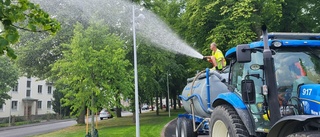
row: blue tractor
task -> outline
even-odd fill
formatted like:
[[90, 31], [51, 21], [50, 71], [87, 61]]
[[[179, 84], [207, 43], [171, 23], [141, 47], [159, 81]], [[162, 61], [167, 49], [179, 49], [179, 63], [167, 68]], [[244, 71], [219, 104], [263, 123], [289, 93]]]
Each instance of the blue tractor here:
[[210, 137], [298, 137], [302, 136], [315, 137], [320, 137], [320, 48], [320, 33], [267, 33], [266, 27], [263, 27], [263, 34], [261, 40], [247, 44], [239, 45], [227, 51], [226, 56], [230, 65], [228, 77], [224, 77], [219, 73], [213, 70], [207, 69], [199, 73], [195, 77], [187, 79], [188, 83], [179, 97], [182, 101], [184, 107], [187, 113], [178, 115], [176, 130], [176, 137], [194, 137], [200, 134], [209, 134]]

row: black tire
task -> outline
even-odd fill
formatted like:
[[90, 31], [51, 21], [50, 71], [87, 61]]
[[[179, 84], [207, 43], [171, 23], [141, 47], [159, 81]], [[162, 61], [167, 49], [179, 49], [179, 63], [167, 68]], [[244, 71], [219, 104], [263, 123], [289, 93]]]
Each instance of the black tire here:
[[100, 120], [103, 120], [103, 118], [100, 118]]
[[192, 120], [184, 118], [182, 119], [181, 120], [181, 129], [179, 130], [181, 130], [180, 134], [181, 132], [180, 136], [183, 137], [197, 137], [197, 133], [195, 132], [193, 132], [193, 124]]
[[304, 132], [299, 132], [288, 135], [287, 137], [319, 137], [320, 135], [320, 131], [306, 131]]
[[176, 137], [181, 137], [181, 119], [183, 119], [178, 117], [176, 123]]
[[209, 136], [212, 137], [228, 137], [226, 136], [235, 137], [247, 137], [250, 135], [249, 134], [245, 126], [237, 113], [234, 108], [228, 105], [222, 105], [214, 108], [212, 113], [211, 116], [210, 125], [210, 129]]

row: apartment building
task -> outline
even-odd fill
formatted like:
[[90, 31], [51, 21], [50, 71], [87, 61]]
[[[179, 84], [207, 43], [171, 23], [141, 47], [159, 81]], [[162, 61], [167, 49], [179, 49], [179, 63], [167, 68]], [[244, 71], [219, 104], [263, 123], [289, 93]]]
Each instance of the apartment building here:
[[7, 99], [5, 104], [0, 104], [0, 118], [4, 117], [8, 117], [11, 115], [9, 114], [16, 116], [24, 116], [28, 118], [30, 116], [35, 115], [39, 115], [51, 113], [55, 113], [52, 108], [52, 104], [54, 88], [52, 83], [49, 83], [44, 80], [39, 80], [38, 78], [32, 77], [20, 77], [18, 80], [18, 84], [12, 88], [13, 89], [7, 93], [12, 97], [12, 98], [8, 100]]

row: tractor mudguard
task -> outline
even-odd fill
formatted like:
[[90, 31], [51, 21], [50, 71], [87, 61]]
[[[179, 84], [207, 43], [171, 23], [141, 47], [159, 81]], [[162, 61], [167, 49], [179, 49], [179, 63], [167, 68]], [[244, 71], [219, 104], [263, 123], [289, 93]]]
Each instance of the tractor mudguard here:
[[212, 106], [213, 108], [222, 104], [228, 104], [234, 108], [237, 112], [242, 121], [246, 127], [250, 135], [254, 136], [256, 135], [254, 125], [254, 119], [253, 119], [251, 114], [248, 111], [248, 109], [241, 99], [238, 95], [232, 92], [226, 92], [228, 93], [223, 93], [219, 94], [215, 100], [213, 101]]
[[305, 125], [310, 122], [315, 122], [319, 123], [320, 121], [320, 116], [314, 115], [291, 115], [293, 116], [288, 116], [284, 117], [275, 123], [270, 130], [270, 131], [267, 136], [268, 137], [283, 137], [293, 133], [298, 132], [300, 132], [296, 130], [301, 130], [301, 126]]

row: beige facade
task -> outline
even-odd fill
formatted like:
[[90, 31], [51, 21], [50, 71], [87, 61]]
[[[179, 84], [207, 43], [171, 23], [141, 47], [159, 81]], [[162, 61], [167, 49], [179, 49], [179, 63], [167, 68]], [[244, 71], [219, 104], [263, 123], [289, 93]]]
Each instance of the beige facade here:
[[39, 80], [38, 78], [33, 77], [29, 78], [25, 77], [19, 77], [17, 86], [13, 87], [11, 91], [7, 92], [12, 98], [8, 100], [6, 100], [5, 104], [0, 105], [0, 118], [3, 117], [9, 117], [10, 113], [13, 116], [23, 116], [28, 117], [32, 115], [38, 115], [50, 113], [55, 113], [52, 108], [52, 104], [54, 88], [52, 83], [49, 83], [43, 80]]

